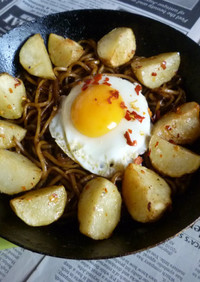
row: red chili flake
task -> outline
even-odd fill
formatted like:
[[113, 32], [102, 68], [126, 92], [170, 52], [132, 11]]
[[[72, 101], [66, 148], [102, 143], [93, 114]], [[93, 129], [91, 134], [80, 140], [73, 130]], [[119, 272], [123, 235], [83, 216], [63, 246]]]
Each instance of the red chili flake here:
[[107, 100], [109, 104], [112, 104], [112, 100], [111, 102], [112, 96], [109, 96], [109, 98]]
[[172, 144], [177, 144], [171, 139], [168, 141]]
[[94, 76], [92, 84], [99, 84], [99, 82], [102, 78], [102, 74], [98, 74]]
[[110, 90], [111, 95], [117, 99], [119, 98], [119, 91], [117, 90]]
[[153, 76], [157, 76], [157, 73], [156, 72], [152, 72], [151, 75]]
[[111, 83], [107, 82], [110, 80], [108, 79], [110, 78], [106, 77], [103, 82], [104, 85], [111, 86]]
[[127, 108], [124, 102], [123, 101], [120, 103], [120, 107], [123, 109]]
[[86, 85], [85, 83], [82, 88], [82, 91], [85, 91], [88, 87], [87, 83]]
[[160, 158], [162, 158], [162, 156], [164, 155], [160, 154]]
[[143, 161], [143, 158], [140, 156], [139, 156], [135, 159], [134, 160], [134, 164], [141, 165]]
[[138, 84], [135, 88], [136, 94], [139, 95], [141, 93], [138, 93], [142, 90], [142, 86]]
[[108, 191], [107, 188], [104, 188], [104, 190], [107, 194]]
[[124, 135], [125, 139], [126, 137], [127, 143], [129, 146], [136, 146], [137, 145], [137, 141], [135, 140], [132, 141], [130, 137], [130, 135], [128, 131], [126, 131]]
[[144, 118], [145, 120], [145, 117], [143, 117], [138, 114], [134, 111], [133, 112], [132, 110], [131, 115], [133, 115], [135, 119], [137, 119], [141, 124]]
[[111, 83], [105, 82], [103, 82], [104, 85], [111, 86]]
[[12, 88], [9, 88], [9, 92], [12, 93], [13, 93], [13, 92]]
[[20, 85], [21, 85], [21, 81], [16, 78], [15, 77], [15, 81], [16, 81], [18, 82], [14, 84], [14, 86], [15, 88]]
[[143, 117], [138, 114], [134, 111], [131, 112], [127, 110], [126, 113], [125, 117], [129, 122], [131, 119], [135, 119], [138, 120], [141, 124], [144, 118], [145, 120], [145, 117]]
[[109, 104], [112, 104], [112, 101], [110, 100], [114, 99], [118, 99], [119, 97], [119, 92], [116, 90], [110, 90], [111, 95], [109, 96], [107, 100]]
[[158, 140], [155, 145], [155, 147], [157, 147], [159, 143]]
[[169, 131], [172, 130], [171, 126], [170, 125], [166, 125], [165, 128], [165, 129]]
[[130, 112], [131, 111], [127, 110], [125, 116], [125, 120], [126, 118], [129, 122], [131, 119]]
[[161, 64], [162, 69], [165, 70], [166, 68], [166, 61], [163, 61]]
[[132, 130], [130, 129], [127, 130], [129, 131], [127, 132], [132, 133]]
[[82, 87], [82, 91], [86, 90], [88, 87], [92, 80], [90, 79], [88, 79], [88, 81], [87, 79]]

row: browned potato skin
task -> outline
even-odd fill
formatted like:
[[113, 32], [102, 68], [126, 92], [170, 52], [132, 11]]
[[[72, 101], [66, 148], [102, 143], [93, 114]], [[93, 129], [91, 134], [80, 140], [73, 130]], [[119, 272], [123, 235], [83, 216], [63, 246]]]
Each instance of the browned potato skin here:
[[17, 119], [21, 117], [23, 112], [24, 107], [23, 106], [23, 102], [26, 98], [26, 90], [24, 86], [23, 81], [17, 78], [13, 77], [7, 73], [1, 73], [0, 76], [0, 116], [9, 119]]
[[35, 34], [29, 38], [28, 39], [24, 44], [20, 50], [19, 55], [19, 60], [24, 69], [29, 73], [33, 75], [38, 77], [45, 78], [53, 80], [56, 79], [48, 53], [42, 37], [40, 34]]
[[200, 108], [198, 103], [194, 102], [188, 102], [178, 107], [176, 111], [170, 112], [166, 114], [157, 121], [153, 127], [152, 131], [152, 135], [157, 135], [168, 141], [172, 141], [177, 144], [191, 144], [200, 137], [200, 123], [199, 112]]
[[27, 130], [18, 125], [11, 122], [9, 122], [5, 120], [0, 120], [0, 149], [8, 149], [13, 147], [17, 145], [16, 144], [15, 140], [19, 141], [19, 142], [24, 138]]
[[19, 218], [20, 218], [27, 224], [31, 226], [43, 226], [48, 225], [60, 218], [64, 211], [67, 199], [67, 193], [63, 185], [58, 186], [51, 186], [31, 191], [10, 200], [10, 205], [13, 210]]
[[74, 41], [68, 38], [65, 38], [61, 36], [51, 33], [49, 37], [48, 44], [48, 49], [51, 60], [54, 65], [60, 67], [66, 67], [78, 60], [83, 55], [84, 51], [81, 45]]
[[135, 53], [136, 49], [136, 43], [135, 36], [132, 30], [132, 29], [125, 27], [120, 27], [112, 30], [101, 38], [98, 42], [97, 45], [97, 52], [99, 57], [105, 65], [109, 66], [114, 67], [114, 68], [122, 65], [130, 61], [133, 57]]
[[161, 217], [166, 210], [170, 207], [172, 203], [171, 198], [171, 190], [167, 183], [157, 174], [153, 171], [143, 166], [131, 163], [126, 169], [124, 174], [122, 186], [122, 195], [127, 208], [130, 214], [134, 220], [144, 223], [156, 221]]
[[164, 83], [170, 81], [173, 76], [177, 73], [180, 63], [180, 54], [177, 52], [170, 52], [166, 53], [162, 53], [155, 56], [150, 57], [146, 58], [142, 57], [135, 60], [131, 64], [133, 71], [135, 74], [140, 83], [144, 85], [149, 88], [153, 89], [159, 87]]
[[174, 144], [167, 141], [156, 135], [152, 135], [149, 145], [149, 153], [150, 151], [149, 157], [152, 164], [155, 169], [164, 175], [172, 177], [178, 177], [195, 172], [200, 166], [200, 156], [185, 148], [179, 145]]
[[81, 193], [78, 204], [78, 219], [80, 224], [79, 228], [81, 233], [95, 240], [101, 240], [109, 238], [112, 234], [120, 219], [121, 209], [121, 196], [116, 186], [110, 181], [102, 177], [98, 177], [88, 182]]
[[41, 177], [42, 173], [41, 169], [38, 167], [31, 161], [26, 157], [16, 152], [11, 151], [4, 149], [0, 149], [0, 192], [11, 195], [30, 190], [38, 183]]

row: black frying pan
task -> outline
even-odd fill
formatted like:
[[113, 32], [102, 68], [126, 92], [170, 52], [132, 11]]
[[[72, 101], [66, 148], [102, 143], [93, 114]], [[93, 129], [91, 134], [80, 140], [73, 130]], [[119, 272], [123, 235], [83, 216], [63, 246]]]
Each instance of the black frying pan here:
[[[15, 216], [9, 206], [9, 197], [0, 194], [0, 236], [5, 238], [18, 245], [33, 251], [59, 257], [78, 259], [94, 259], [115, 257], [130, 254], [153, 246], [173, 236], [194, 222], [200, 215], [200, 174], [198, 171], [193, 178], [189, 188], [185, 194], [179, 197], [174, 203], [172, 212], [158, 222], [153, 224], [147, 225], [136, 223], [128, 217], [122, 220], [110, 239], [102, 241], [94, 241], [80, 234], [78, 230], [78, 224], [73, 222], [59, 221], [48, 226], [35, 228], [28, 226]], [[40, 32], [45, 40], [48, 38], [48, 34], [51, 32], [76, 40], [92, 38], [97, 40], [113, 28], [120, 26], [127, 26], [133, 28], [137, 41], [137, 55], [142, 55], [149, 56], [163, 52], [178, 51], [181, 53], [181, 63], [180, 72], [183, 77], [188, 100], [194, 100], [200, 102], [200, 47], [184, 35], [173, 29], [160, 23], [144, 17], [120, 11], [90, 10], [83, 10], [60, 13], [48, 16], [41, 19], [34, 23], [29, 23], [17, 28], [0, 38], [0, 72], [7, 72], [14, 75], [20, 72], [18, 54], [20, 47], [30, 35]]]

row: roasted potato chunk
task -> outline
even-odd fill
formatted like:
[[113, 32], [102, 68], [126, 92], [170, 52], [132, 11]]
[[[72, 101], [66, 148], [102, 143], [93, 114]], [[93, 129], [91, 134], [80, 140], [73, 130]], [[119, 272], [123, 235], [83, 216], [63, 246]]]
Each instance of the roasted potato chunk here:
[[150, 139], [149, 148], [150, 154], [149, 156], [152, 164], [155, 169], [161, 173], [168, 176], [173, 177], [180, 177], [186, 174], [189, 174], [194, 172], [199, 168], [200, 164], [200, 156], [190, 151], [189, 150], [178, 145], [173, 144], [165, 140], [158, 136], [154, 135]]
[[136, 43], [135, 36], [132, 30], [132, 29], [125, 27], [120, 27], [112, 30], [100, 39], [97, 44], [97, 52], [99, 57], [103, 62], [106, 65], [113, 67], [117, 67], [126, 63], [132, 59], [135, 53], [136, 49]]
[[21, 219], [27, 224], [31, 226], [43, 226], [48, 225], [55, 221], [59, 219], [63, 213], [65, 208], [67, 198], [67, 194], [65, 189], [62, 185], [60, 186], [54, 186], [46, 187], [41, 189], [28, 192], [25, 194], [11, 200], [10, 201], [10, 205], [13, 210], [17, 216]]
[[78, 218], [80, 225], [80, 232], [89, 237], [96, 240], [100, 240], [105, 239], [110, 237], [113, 231], [117, 225], [120, 219], [121, 207], [121, 196], [117, 188], [113, 183], [108, 180], [101, 177], [97, 177], [87, 183], [82, 192], [78, 204]]
[[37, 167], [34, 163], [22, 155], [5, 149], [0, 149], [0, 192], [11, 195], [32, 189], [39, 181], [41, 177], [41, 169]]
[[19, 59], [21, 64], [28, 73], [35, 76], [54, 80], [55, 76], [53, 71], [51, 62], [47, 51], [45, 46], [44, 41], [40, 34], [36, 34], [32, 36], [24, 43], [24, 44], [21, 49], [19, 55]]
[[182, 105], [175, 111], [167, 113], [156, 122], [152, 130], [152, 134], [157, 135], [169, 141], [170, 140], [177, 144], [188, 144], [193, 143], [196, 139], [200, 137], [200, 121], [199, 114], [200, 106], [195, 102], [189, 102]]
[[20, 142], [24, 137], [26, 133], [26, 129], [25, 129], [18, 125], [4, 120], [0, 120], [0, 149], [7, 149], [12, 147], [16, 145], [15, 140], [19, 141]]
[[180, 54], [177, 52], [171, 52], [167, 53], [164, 53], [154, 56], [146, 58], [141, 57], [133, 61], [131, 65], [132, 69], [140, 83], [151, 89], [159, 87], [164, 83], [170, 81], [173, 76], [177, 73], [180, 63]]
[[81, 45], [74, 41], [68, 38], [65, 38], [61, 36], [51, 33], [49, 37], [48, 44], [48, 49], [51, 60], [54, 65], [60, 67], [66, 67], [78, 60], [82, 55], [84, 51]]
[[126, 206], [129, 212], [133, 219], [139, 222], [145, 223], [155, 221], [159, 219], [167, 209], [171, 206], [172, 202], [171, 197], [171, 190], [169, 186], [164, 179], [160, 177], [157, 173], [143, 166], [131, 163], [127, 167], [124, 174], [122, 186], [122, 195]]
[[16, 119], [20, 118], [23, 112], [23, 101], [26, 97], [26, 91], [23, 83], [20, 79], [13, 77], [7, 73], [3, 73], [1, 74], [0, 75], [0, 116], [1, 116], [8, 119]]

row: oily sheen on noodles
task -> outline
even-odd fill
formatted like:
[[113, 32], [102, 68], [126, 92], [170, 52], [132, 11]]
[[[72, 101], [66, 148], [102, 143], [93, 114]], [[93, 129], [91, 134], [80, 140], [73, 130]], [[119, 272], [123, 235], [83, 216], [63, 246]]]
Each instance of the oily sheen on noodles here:
[[80, 83], [73, 88], [67, 97], [63, 98], [57, 115], [55, 116], [50, 125], [50, 132], [56, 142], [67, 155], [87, 170], [100, 176], [110, 177], [117, 171], [122, 170], [139, 155], [144, 153], [146, 150], [151, 127], [150, 118], [148, 111], [148, 105], [146, 99], [141, 93], [141, 86], [137, 83], [133, 83], [121, 78], [105, 75], [98, 75], [87, 81]]

